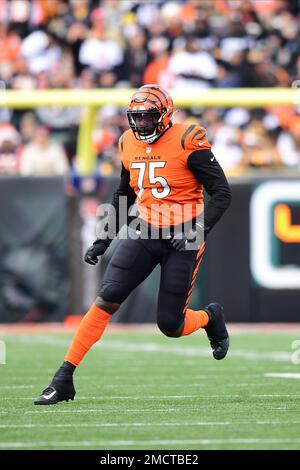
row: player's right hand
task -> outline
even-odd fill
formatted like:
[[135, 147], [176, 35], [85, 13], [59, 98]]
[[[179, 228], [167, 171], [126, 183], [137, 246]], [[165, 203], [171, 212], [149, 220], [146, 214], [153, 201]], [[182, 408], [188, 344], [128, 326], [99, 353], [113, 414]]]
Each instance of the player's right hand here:
[[98, 257], [103, 255], [107, 249], [109, 245], [109, 243], [105, 240], [99, 240], [101, 239], [94, 241], [93, 245], [88, 248], [85, 254], [84, 259], [85, 262], [91, 265], [96, 265], [98, 262]]

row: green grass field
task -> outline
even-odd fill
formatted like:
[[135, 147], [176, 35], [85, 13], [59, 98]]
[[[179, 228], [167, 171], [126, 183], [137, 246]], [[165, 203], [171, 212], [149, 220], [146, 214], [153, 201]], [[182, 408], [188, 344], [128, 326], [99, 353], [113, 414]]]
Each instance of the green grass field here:
[[300, 337], [299, 329], [293, 334], [232, 334], [230, 355], [220, 363], [212, 358], [205, 333], [178, 339], [170, 339], [154, 333], [107, 332], [103, 341], [89, 353], [75, 374], [76, 399], [72, 402], [43, 407], [33, 406], [33, 400], [48, 384], [53, 373], [60, 364], [69, 343], [70, 336], [52, 334], [8, 336], [4, 338], [7, 350], [7, 363], [0, 366], [0, 449], [145, 449], [300, 449], [300, 381], [294, 378], [270, 377], [264, 374], [277, 373], [291, 373], [300, 375], [300, 365], [295, 365], [291, 362], [292, 342]]

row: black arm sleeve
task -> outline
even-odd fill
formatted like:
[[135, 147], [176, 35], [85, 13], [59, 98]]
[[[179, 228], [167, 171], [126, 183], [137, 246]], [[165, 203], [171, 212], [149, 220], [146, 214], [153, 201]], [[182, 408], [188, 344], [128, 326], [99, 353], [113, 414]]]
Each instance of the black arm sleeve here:
[[207, 234], [218, 221], [229, 206], [231, 201], [231, 191], [227, 179], [221, 167], [210, 149], [203, 149], [190, 154], [187, 162], [190, 169], [209, 195], [210, 199], [205, 207], [204, 218], [204, 226], [205, 234]]
[[[108, 217], [103, 231], [99, 236], [100, 240], [105, 238], [108, 244], [113, 240], [114, 236], [118, 234], [124, 224], [128, 224], [129, 220], [128, 210], [132, 204], [134, 204], [136, 197], [136, 195], [133, 189], [130, 185], [130, 173], [122, 164], [121, 177], [118, 189], [113, 193], [111, 204], [115, 210], [108, 213]], [[119, 212], [123, 210], [122, 209], [127, 210], [126, 214]], [[111, 229], [112, 227], [116, 228], [112, 231]], [[121, 203], [121, 196], [123, 200]], [[126, 202], [126, 208], [124, 207]], [[115, 216], [117, 218], [114, 220]]]
[[114, 192], [112, 200], [112, 204], [115, 208], [115, 210], [118, 210], [118, 205], [120, 196], [126, 196], [127, 198], [128, 204], [128, 208], [135, 202], [136, 196], [136, 195], [133, 189], [130, 185], [130, 173], [122, 164], [121, 175], [120, 183], [118, 189]]

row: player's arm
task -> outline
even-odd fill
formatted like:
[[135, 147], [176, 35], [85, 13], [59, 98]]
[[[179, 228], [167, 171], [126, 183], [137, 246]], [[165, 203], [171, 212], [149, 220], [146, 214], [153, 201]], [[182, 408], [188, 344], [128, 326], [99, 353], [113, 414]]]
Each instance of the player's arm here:
[[[130, 185], [130, 172], [126, 169], [122, 162], [121, 175], [118, 189], [113, 193], [111, 204], [113, 210], [108, 214], [108, 219], [106, 224], [104, 228], [103, 234], [99, 234], [99, 238], [103, 239], [103, 237], [107, 239], [107, 243], [110, 244], [113, 239], [119, 232], [124, 224], [128, 224], [129, 220], [128, 210], [134, 203], [136, 199], [136, 195], [133, 189]], [[110, 236], [110, 227], [113, 227], [113, 232]], [[123, 214], [120, 214], [120, 211], [123, 211]], [[104, 235], [108, 234], [108, 236]]]
[[94, 265], [98, 263], [98, 256], [103, 255], [111, 243], [114, 237], [114, 235], [110, 235], [110, 227], [115, 227], [115, 235], [117, 235], [124, 224], [121, 223], [120, 210], [122, 206], [120, 203], [121, 197], [124, 198], [123, 202], [126, 202], [127, 216], [124, 221], [128, 223], [128, 210], [135, 201], [136, 195], [130, 184], [130, 173], [122, 164], [121, 175], [119, 186], [113, 195], [111, 203], [112, 209], [109, 213], [107, 221], [102, 231], [91, 247], [86, 252], [84, 259], [87, 263]]
[[192, 152], [189, 156], [187, 162], [188, 166], [198, 180], [203, 186], [210, 197], [210, 199], [206, 205], [204, 215], [204, 235], [206, 236], [214, 226], [220, 219], [230, 204], [231, 200], [231, 191], [225, 175], [221, 167], [210, 149], [203, 149]]

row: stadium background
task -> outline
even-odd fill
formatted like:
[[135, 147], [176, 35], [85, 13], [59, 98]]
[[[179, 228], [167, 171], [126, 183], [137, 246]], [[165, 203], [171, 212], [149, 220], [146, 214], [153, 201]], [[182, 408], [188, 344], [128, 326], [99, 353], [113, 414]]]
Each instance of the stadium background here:
[[[176, 1], [0, 0], [0, 449], [97, 449], [98, 464], [101, 451], [144, 449], [174, 450], [249, 449], [299, 450], [299, 396], [300, 332], [299, 328], [300, 194], [299, 1], [293, 0], [199, 0]], [[63, 358], [81, 314], [91, 305], [109, 256], [105, 256], [99, 268], [90, 267], [81, 261], [84, 251], [94, 239], [98, 205], [108, 200], [119, 179], [120, 164], [116, 150], [118, 138], [127, 126], [125, 110], [131, 91], [146, 82], [156, 82], [171, 90], [179, 110], [174, 118], [180, 122], [200, 122], [207, 127], [214, 152], [229, 178], [233, 193], [232, 205], [209, 237], [208, 247], [192, 300], [194, 308], [214, 299], [224, 304], [231, 340], [230, 352], [224, 361], [214, 361], [204, 331], [178, 339], [161, 336], [154, 323], [158, 273], [154, 273], [126, 302], [103, 338], [89, 353], [75, 373], [76, 401], [49, 407], [33, 407], [33, 400], [47, 384]], [[197, 461], [211, 464], [212, 453], [203, 453]], [[288, 462], [288, 453], [276, 453], [276, 461]], [[10, 453], [1, 452], [1, 463], [12, 457]], [[68, 461], [79, 456], [68, 454]]]

